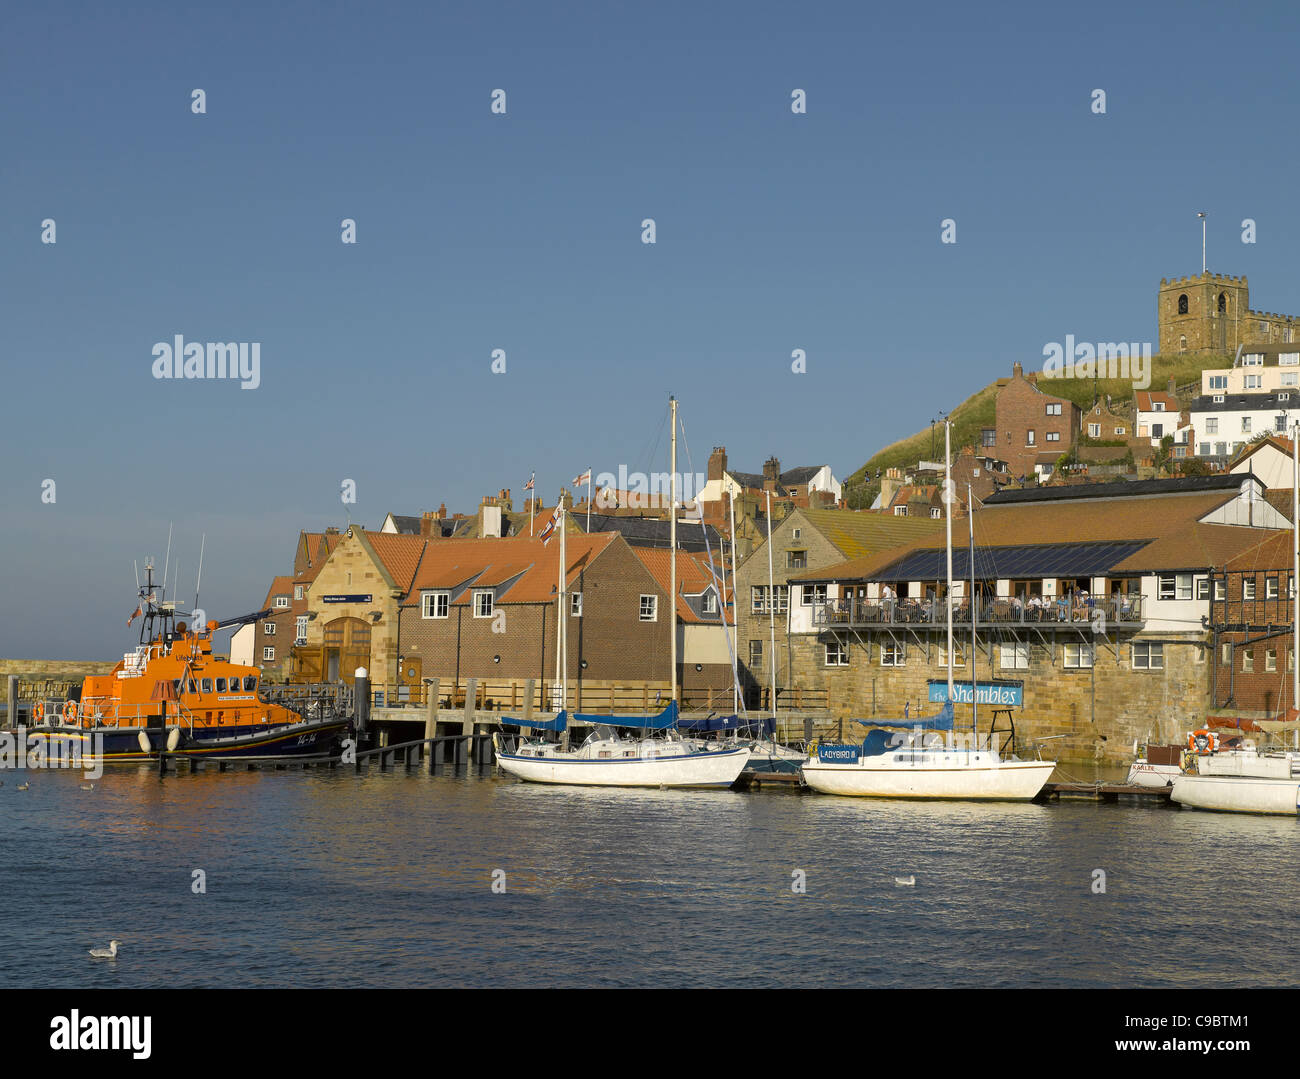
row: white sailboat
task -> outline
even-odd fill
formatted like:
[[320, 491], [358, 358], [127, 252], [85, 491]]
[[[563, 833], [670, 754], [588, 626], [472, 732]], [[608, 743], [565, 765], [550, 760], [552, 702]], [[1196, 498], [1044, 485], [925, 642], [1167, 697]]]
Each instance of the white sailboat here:
[[[1294, 754], [1282, 752], [1277, 754], [1259, 753], [1252, 744], [1246, 751], [1204, 754], [1197, 757], [1197, 773], [1175, 776], [1170, 796], [1171, 800], [1187, 807], [1219, 811], [1277, 815], [1296, 815], [1300, 801], [1300, 776], [1296, 776], [1297, 762]], [[1300, 424], [1292, 428], [1293, 452], [1293, 513], [1292, 517], [1293, 579], [1300, 582]], [[1300, 587], [1296, 587], [1293, 601], [1293, 647], [1300, 646]], [[1300, 700], [1300, 663], [1293, 664], [1292, 689], [1292, 707]], [[1291, 724], [1278, 724], [1284, 729]]]
[[[678, 733], [676, 601], [677, 583], [676, 507], [677, 503], [676, 442], [676, 399], [670, 398], [672, 424], [670, 518], [670, 585], [668, 603], [670, 635], [671, 696], [667, 707], [657, 715], [641, 717], [574, 714], [575, 721], [591, 724], [593, 729], [576, 749], [568, 745], [566, 600], [567, 568], [563, 503], [557, 508], [560, 549], [560, 564], [557, 602], [560, 709], [551, 719], [536, 721], [511, 719], [509, 723], [563, 734], [559, 744], [540, 737], [521, 739], [518, 746], [508, 751], [499, 733], [493, 736], [498, 764], [506, 773], [524, 781], [551, 784], [614, 787], [727, 787], [736, 781], [751, 755], [748, 746], [725, 742], [686, 740]], [[638, 733], [623, 734], [630, 728]]]
[[[867, 797], [954, 800], [1032, 800], [1041, 790], [1055, 769], [1055, 761], [1029, 761], [1001, 757], [994, 746], [991, 730], [986, 748], [979, 747], [974, 669], [976, 624], [973, 505], [970, 519], [971, 541], [972, 740], [968, 746], [956, 745], [953, 740], [953, 593], [950, 456], [950, 425], [945, 421], [947, 564], [947, 657], [948, 701], [938, 716], [915, 720], [858, 721], [876, 729], [859, 745], [820, 746], [802, 765], [806, 785], [822, 793]], [[898, 732], [887, 738], [883, 733], [890, 728]], [[935, 732], [948, 732], [948, 742]]]

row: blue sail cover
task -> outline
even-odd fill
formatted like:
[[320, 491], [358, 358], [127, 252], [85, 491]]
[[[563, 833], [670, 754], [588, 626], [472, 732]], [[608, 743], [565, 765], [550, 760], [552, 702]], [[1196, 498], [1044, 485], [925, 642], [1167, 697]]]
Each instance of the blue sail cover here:
[[702, 719], [682, 719], [677, 722], [678, 729], [702, 731], [717, 731], [737, 729], [740, 725], [738, 717], [733, 714], [726, 716], [718, 716], [712, 715]]
[[953, 730], [954, 725], [952, 702], [947, 702], [937, 715], [923, 718], [882, 720], [876, 719], [859, 719], [854, 721], [864, 726], [894, 729]]
[[666, 730], [672, 728], [678, 720], [678, 711], [676, 702], [671, 702], [662, 712], [653, 716], [621, 716], [602, 714], [591, 714], [575, 713], [574, 718], [576, 722], [598, 725], [656, 730]]
[[550, 719], [540, 719], [536, 718], [524, 719], [503, 716], [501, 722], [505, 725], [510, 725], [520, 727], [528, 727], [540, 730], [560, 732], [565, 730], [567, 725], [567, 712], [562, 710]]

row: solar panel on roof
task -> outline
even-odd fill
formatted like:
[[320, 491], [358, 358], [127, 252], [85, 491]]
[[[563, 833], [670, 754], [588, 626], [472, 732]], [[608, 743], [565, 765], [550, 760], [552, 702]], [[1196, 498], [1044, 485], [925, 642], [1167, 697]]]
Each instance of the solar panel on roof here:
[[[1149, 540], [1119, 542], [1067, 543], [1028, 546], [979, 547], [975, 553], [975, 576], [981, 579], [1080, 577], [1105, 575], [1113, 567], [1148, 545]], [[913, 552], [867, 578], [874, 581], [939, 580], [946, 578], [946, 552], [942, 549], [927, 549]], [[970, 578], [970, 558], [968, 549], [953, 549], [953, 575], [956, 580]]]

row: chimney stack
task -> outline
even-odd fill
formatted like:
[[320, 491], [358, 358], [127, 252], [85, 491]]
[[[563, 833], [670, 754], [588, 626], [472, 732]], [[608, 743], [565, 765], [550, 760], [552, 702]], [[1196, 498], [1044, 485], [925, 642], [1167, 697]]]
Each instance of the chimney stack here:
[[725, 446], [714, 447], [708, 461], [707, 481], [721, 481], [727, 467], [727, 455]]

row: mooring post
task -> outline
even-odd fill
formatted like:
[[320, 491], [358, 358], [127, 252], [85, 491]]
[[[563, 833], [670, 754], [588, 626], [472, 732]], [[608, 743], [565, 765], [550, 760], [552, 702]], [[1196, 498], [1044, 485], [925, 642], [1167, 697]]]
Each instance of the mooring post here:
[[363, 667], [358, 667], [355, 672], [354, 679], [354, 702], [356, 735], [359, 746], [364, 743], [367, 732], [371, 703], [370, 681], [367, 669]]
[[[437, 725], [440, 679], [434, 678], [427, 681], [428, 695], [424, 736], [425, 740], [437, 738]], [[436, 774], [435, 759], [436, 745], [432, 742], [426, 742], [424, 750], [427, 756], [427, 770], [430, 775]]]
[[[465, 710], [462, 725], [462, 735], [469, 736], [474, 735], [474, 715], [477, 702], [477, 678], [468, 678], [466, 685]], [[462, 746], [466, 746], [464, 741], [457, 741], [457, 764], [462, 763]], [[467, 761], [469, 752], [467, 746], [463, 751]]]
[[18, 725], [18, 676], [10, 674], [7, 681], [7, 706], [6, 721], [9, 728], [16, 729]]

